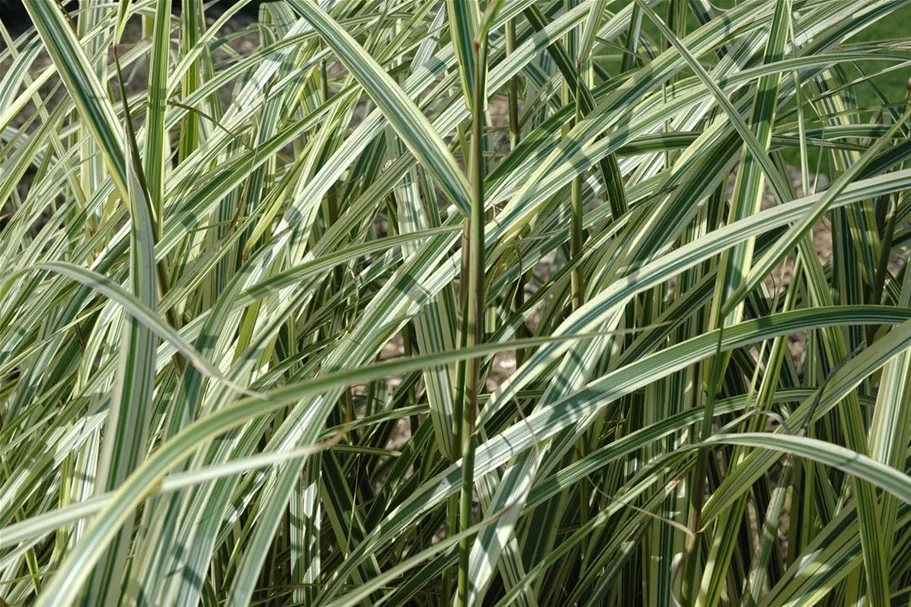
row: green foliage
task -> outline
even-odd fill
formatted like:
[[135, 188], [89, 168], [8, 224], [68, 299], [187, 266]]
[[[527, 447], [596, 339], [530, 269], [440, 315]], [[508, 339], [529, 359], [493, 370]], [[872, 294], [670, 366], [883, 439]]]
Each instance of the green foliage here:
[[911, 42], [879, 34], [908, 12], [910, 0], [623, 0], [321, 0], [278, 0], [261, 4], [258, 19], [236, 29], [243, 1], [218, 14], [200, 0], [183, 0], [177, 17], [169, 0], [24, 1], [34, 27], [18, 35], [0, 22], [0, 550], [0, 605], [472, 605], [674, 607], [908, 604], [911, 586], [911, 274], [905, 266], [911, 242], [911, 150], [906, 99], [893, 80], [911, 72]]

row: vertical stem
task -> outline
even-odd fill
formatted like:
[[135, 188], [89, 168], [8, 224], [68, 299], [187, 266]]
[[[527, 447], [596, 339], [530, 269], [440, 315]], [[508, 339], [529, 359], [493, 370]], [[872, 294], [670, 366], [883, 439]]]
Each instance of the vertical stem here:
[[[507, 83], [508, 107], [508, 115], [510, 138], [510, 147], [513, 151], [519, 144], [521, 135], [520, 130], [518, 100], [518, 76], [512, 76]], [[515, 20], [512, 19], [507, 22], [505, 27], [506, 49], [507, 56], [513, 53], [516, 47], [516, 39]]]
[[[892, 196], [884, 196], [879, 203], [881, 207], [891, 207], [888, 213], [881, 239], [881, 249], [869, 301], [873, 305], [879, 305], [882, 301], [885, 279], [888, 269], [888, 265], [891, 258], [891, 250], [894, 238], [894, 233], [897, 214], [897, 210], [892, 204]], [[868, 345], [872, 344], [880, 325], [869, 325], [866, 330], [866, 341]]]
[[[180, 32], [182, 44], [185, 49], [193, 48], [198, 42], [202, 25], [204, 21], [204, 16], [200, 14], [200, 2], [182, 1]], [[194, 112], [187, 112], [181, 123], [181, 130], [179, 148], [179, 162], [186, 160], [198, 146], [201, 138], [201, 132], [200, 117]], [[201, 85], [201, 61], [197, 58], [183, 74], [181, 93], [184, 100], [190, 97]]]
[[[451, 462], [455, 462], [462, 458], [463, 450], [463, 426], [462, 421], [465, 409], [467, 361], [461, 360], [456, 365], [455, 397], [453, 404], [452, 429]], [[465, 220], [461, 241], [461, 258], [459, 296], [459, 308], [461, 312], [461, 322], [459, 334], [459, 346], [463, 348], [468, 345], [468, 305], [470, 253], [470, 239], [471, 221]], [[450, 536], [458, 533], [460, 526], [460, 495], [451, 495], [448, 501], [447, 520], [447, 531]], [[444, 589], [443, 604], [447, 605], [451, 603], [449, 595], [451, 586], [451, 570], [447, 569], [444, 573]], [[463, 157], [472, 155], [468, 152], [468, 147], [460, 125], [459, 132], [459, 139]]]
[[[518, 77], [514, 76], [507, 82], [508, 112], [508, 120], [510, 136], [510, 149], [514, 150], [518, 147], [521, 137], [521, 130], [519, 118], [518, 93]], [[525, 289], [527, 277], [526, 272], [519, 272], [513, 306], [514, 311], [521, 309], [525, 302]], [[507, 56], [515, 51], [516, 41], [515, 20], [509, 20], [506, 24], [505, 28], [506, 48]], [[515, 352], [516, 369], [522, 365], [526, 356], [525, 348], [517, 348]], [[529, 337], [524, 321], [517, 330], [516, 335], [518, 339]]]
[[[455, 462], [463, 457], [463, 419], [465, 410], [467, 361], [462, 360], [457, 363], [456, 372], [456, 391], [453, 403], [451, 461]], [[463, 348], [468, 345], [468, 306], [470, 251], [469, 245], [471, 224], [469, 219], [465, 221], [461, 241], [461, 260], [459, 294], [459, 305], [461, 313], [461, 322], [459, 334], [459, 346]], [[451, 495], [448, 501], [447, 530], [450, 535], [456, 535], [460, 528], [460, 495]], [[451, 584], [451, 571], [447, 569], [446, 574], [444, 604], [450, 604], [449, 595]], [[467, 149], [467, 143], [462, 139], [463, 155]], [[459, 570], [456, 574], [461, 577], [461, 560], [459, 560]]]
[[[414, 344], [414, 339], [412, 335], [413, 329], [410, 323], [404, 326], [402, 330], [404, 353], [407, 358], [415, 355], [416, 351]], [[407, 406], [414, 407], [418, 403], [416, 386], [412, 385], [407, 392]], [[418, 430], [420, 421], [418, 415], [412, 414], [409, 418], [409, 423], [411, 435], [413, 438]], [[420, 466], [420, 458], [416, 457], [414, 461], [414, 467], [416, 471]]]
[[[570, 246], [570, 258], [573, 262], [581, 253], [583, 245], [583, 219], [582, 196], [582, 175], [577, 175], [572, 179], [571, 190], [571, 223]], [[578, 310], [584, 304], [584, 291], [582, 265], [578, 263], [571, 273], [571, 287], [572, 311]], [[581, 78], [577, 78], [576, 82], [575, 111], [573, 126], [582, 119], [579, 90]]]
[[[580, 47], [578, 29], [567, 35], [567, 50], [576, 63], [576, 75], [573, 94], [575, 113], [569, 125], [569, 131], [583, 119], [582, 96], [582, 87], [587, 85], [589, 78], [585, 73], [590, 62], [588, 57], [580, 57], [579, 52]], [[571, 184], [570, 261], [576, 261], [581, 254], [583, 245], [582, 177], [580, 173], [574, 177]], [[584, 300], [583, 270], [581, 264], [577, 264], [571, 272], [571, 310], [575, 311], [582, 307]], [[584, 525], [589, 522], [589, 505], [591, 501], [589, 484], [583, 482], [578, 484], [580, 522]], [[580, 459], [586, 456], [589, 431], [579, 437], [576, 446], [577, 455]], [[566, 10], [570, 10], [578, 4], [577, 0], [565, 0], [564, 5]], [[564, 82], [564, 86], [567, 90], [571, 83]]]
[[[485, 102], [486, 54], [486, 34], [482, 31], [474, 46], [475, 58], [474, 97], [472, 105], [472, 150], [469, 167], [469, 178], [472, 189], [472, 195], [468, 234], [469, 256], [467, 290], [467, 317], [466, 346], [470, 347], [482, 343], [484, 329], [483, 324], [485, 304], [484, 282], [484, 212], [483, 127]], [[478, 400], [480, 389], [480, 358], [472, 358], [468, 363], [466, 373], [467, 386], [461, 420], [461, 444], [463, 456], [462, 481], [460, 500], [460, 530], [466, 531], [472, 524], [472, 510], [474, 451], [473, 437], [478, 410]], [[468, 603], [470, 538], [466, 537], [459, 541], [458, 605], [465, 607]]]
[[[702, 524], [702, 510], [704, 502], [709, 459], [709, 450], [700, 446], [690, 488], [690, 525], [691, 533], [685, 556], [685, 573], [682, 590], [682, 600], [684, 605], [694, 604], [699, 558], [699, 537]], [[725, 354], [721, 350], [724, 328], [724, 314], [720, 311], [723, 306], [719, 306], [716, 319], [719, 333], [717, 345], [708, 380], [708, 389], [702, 422], [695, 442], [702, 442], [711, 435], [716, 395], [720, 388], [726, 360]]]

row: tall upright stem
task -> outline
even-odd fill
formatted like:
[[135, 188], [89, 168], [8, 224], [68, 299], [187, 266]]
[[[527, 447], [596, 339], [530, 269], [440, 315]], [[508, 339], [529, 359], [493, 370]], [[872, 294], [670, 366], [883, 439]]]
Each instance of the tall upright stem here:
[[[518, 76], [512, 76], [507, 83], [508, 109], [508, 115], [510, 138], [510, 146], [511, 150], [515, 149], [519, 144], [521, 135], [520, 130], [518, 99]], [[506, 48], [507, 56], [515, 52], [516, 44], [516, 35], [515, 20], [513, 18], [506, 23], [505, 28]]]
[[[514, 150], [518, 147], [521, 137], [521, 130], [519, 117], [518, 94], [518, 77], [514, 76], [507, 82], [508, 114], [508, 120], [510, 136], [510, 150]], [[513, 304], [514, 311], [518, 311], [523, 307], [525, 300], [526, 273], [520, 268]], [[508, 20], [505, 27], [506, 48], [507, 56], [514, 52], [516, 47], [516, 41], [515, 20]], [[517, 348], [515, 353], [517, 369], [524, 363], [526, 352], [524, 348]], [[524, 338], [529, 336], [524, 321], [516, 330], [516, 338]]]
[[[584, 236], [583, 225], [582, 175], [578, 173], [571, 182], [570, 260], [576, 262], [582, 254]], [[588, 77], [585, 72], [588, 71], [589, 58], [580, 56], [579, 33], [574, 31], [567, 36], [567, 47], [571, 56], [576, 59], [576, 77], [574, 83], [573, 99], [575, 110], [574, 116], [570, 124], [570, 130], [582, 120], [582, 87], [588, 83]], [[584, 279], [582, 263], [577, 263], [571, 273], [571, 308], [573, 312], [581, 308], [584, 303]], [[589, 485], [585, 483], [579, 483], [579, 511], [582, 524], [588, 523], [590, 498]], [[585, 456], [587, 449], [587, 433], [580, 435], [577, 444], [577, 452], [580, 458]], [[577, 0], [565, 0], [565, 9], [570, 10], [578, 4]], [[569, 83], [564, 82], [564, 87], [568, 88]]]
[[[702, 510], [704, 505], [709, 461], [709, 450], [703, 447], [699, 449], [690, 491], [690, 520], [689, 524], [691, 531], [685, 553], [685, 566], [681, 592], [684, 605], [693, 604], [698, 590], [700, 532], [702, 525]], [[702, 421], [696, 441], [701, 442], [707, 439], [711, 434], [714, 417], [716, 396], [721, 386], [725, 362], [725, 354], [721, 351], [724, 329], [723, 312], [719, 311], [724, 307], [720, 305], [716, 320], [719, 332], [715, 355], [712, 359], [710, 374], [708, 380], [708, 391], [704, 408]]]
[[[468, 264], [467, 299], [466, 346], [470, 347], [482, 343], [484, 335], [485, 284], [484, 275], [484, 205], [483, 128], [485, 103], [486, 53], [486, 35], [482, 34], [474, 45], [475, 59], [474, 96], [472, 107], [471, 157], [469, 167], [469, 178], [472, 190], [471, 208], [468, 227], [468, 243], [469, 251]], [[468, 361], [464, 405], [462, 409], [461, 442], [463, 459], [460, 504], [460, 530], [465, 532], [472, 524], [474, 445], [473, 439], [478, 410], [478, 399], [480, 391], [480, 358], [473, 358]], [[468, 605], [469, 585], [469, 574], [470, 538], [464, 536], [459, 543], [458, 606]]]
[[[570, 257], [574, 262], [581, 255], [583, 244], [583, 216], [582, 193], [582, 175], [577, 175], [572, 179], [571, 190], [571, 223], [570, 246]], [[571, 273], [572, 311], [577, 310], [582, 307], [584, 300], [583, 272], [581, 264], [577, 264]], [[572, 124], [575, 125], [582, 118], [579, 89], [581, 77], [576, 79], [575, 110], [575, 116]], [[578, 66], [581, 68], [581, 61]]]

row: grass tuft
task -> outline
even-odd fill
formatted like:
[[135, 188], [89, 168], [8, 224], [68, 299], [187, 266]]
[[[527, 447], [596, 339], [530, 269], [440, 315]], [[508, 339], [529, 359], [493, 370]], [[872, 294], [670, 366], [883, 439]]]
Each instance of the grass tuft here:
[[911, 593], [911, 293], [910, 40], [897, 26], [911, 11], [909, 0], [486, 0], [280, 0], [218, 8], [201, 0], [23, 1], [32, 26], [0, 21], [0, 575], [0, 605], [456, 606], [780, 607], [908, 604]]

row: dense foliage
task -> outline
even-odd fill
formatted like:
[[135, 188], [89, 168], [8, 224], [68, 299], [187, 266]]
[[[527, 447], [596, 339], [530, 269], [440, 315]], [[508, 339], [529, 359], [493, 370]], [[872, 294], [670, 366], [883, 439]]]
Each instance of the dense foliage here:
[[6, 605], [348, 605], [907, 606], [911, 592], [911, 275], [904, 264], [911, 241], [911, 143], [904, 92], [879, 88], [880, 77], [911, 70], [911, 40], [854, 41], [866, 28], [892, 18], [909, 0], [745, 0], [718, 8], [707, 0], [280, 0], [261, 4], [258, 18], [237, 25], [244, 1], [215, 9], [198, 0], [146, 0], [23, 0], [33, 26], [21, 30], [0, 22], [0, 598]]

